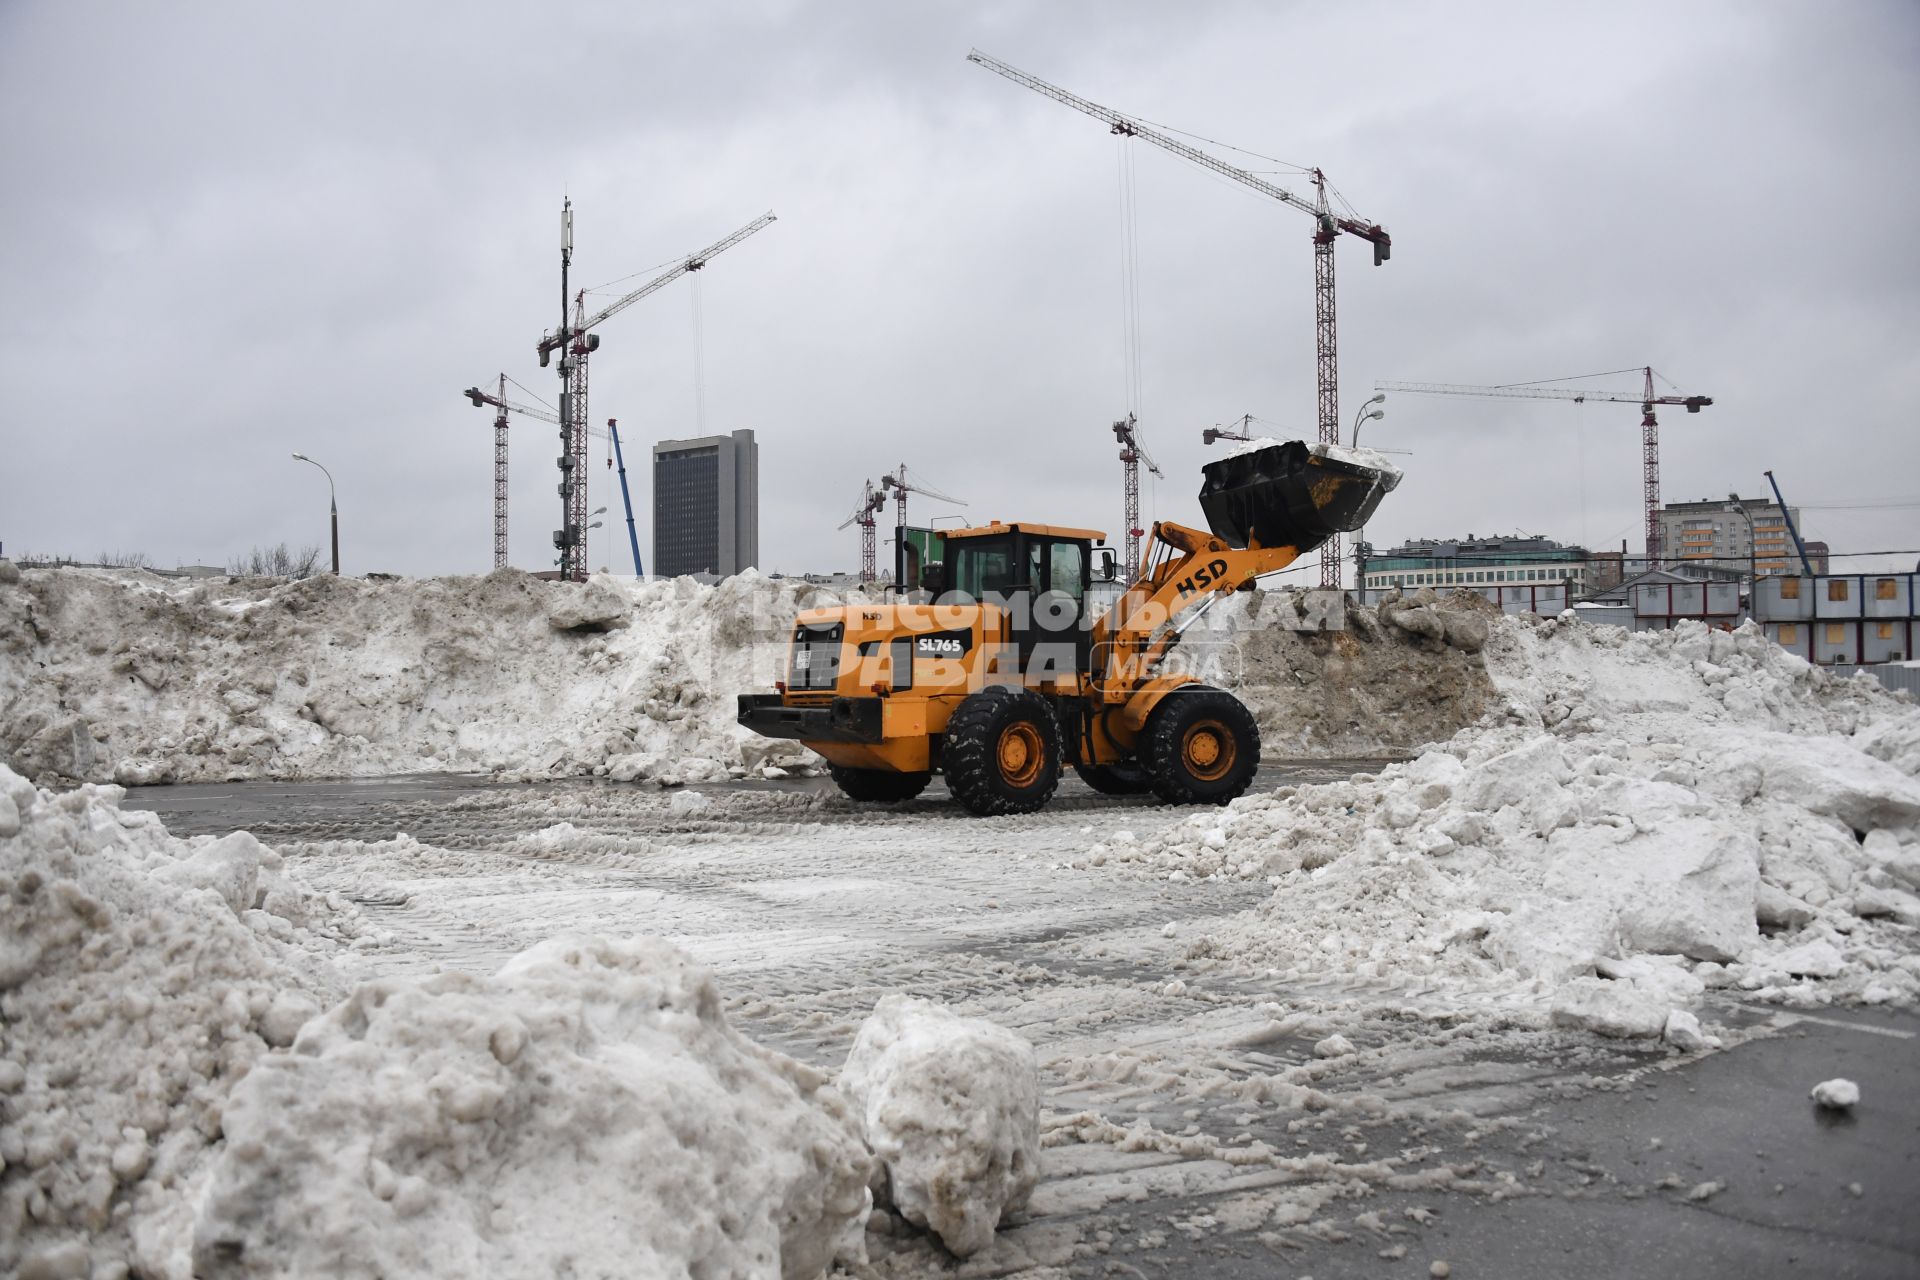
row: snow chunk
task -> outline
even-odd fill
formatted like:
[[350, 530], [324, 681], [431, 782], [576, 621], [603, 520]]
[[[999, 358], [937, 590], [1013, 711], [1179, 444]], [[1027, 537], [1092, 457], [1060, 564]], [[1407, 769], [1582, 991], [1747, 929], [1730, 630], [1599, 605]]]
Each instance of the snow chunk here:
[[263, 859], [270, 857], [277, 863], [279, 855], [270, 855], [249, 832], [234, 832], [203, 847], [159, 874], [188, 887], [211, 890], [218, 894], [236, 914], [254, 906], [259, 870]]
[[676, 816], [692, 816], [705, 813], [711, 809], [711, 802], [705, 794], [695, 791], [681, 791], [675, 793], [669, 801], [669, 812]]
[[593, 580], [586, 583], [555, 583], [547, 609], [547, 621], [553, 629], [563, 631], [605, 631], [623, 623], [628, 611], [627, 601], [603, 580]]
[[1355, 1047], [1349, 1039], [1337, 1033], [1316, 1042], [1312, 1049], [1316, 1057], [1325, 1058], [1335, 1058], [1355, 1053]]
[[1551, 1008], [1551, 1019], [1555, 1025], [1590, 1031], [1599, 1035], [1616, 1038], [1643, 1038], [1661, 1036], [1667, 1024], [1669, 1011], [1662, 1003], [1638, 992], [1630, 984], [1582, 977], [1568, 983], [1557, 992]]
[[1768, 967], [1791, 975], [1821, 978], [1831, 978], [1846, 970], [1846, 961], [1836, 946], [1827, 940], [1817, 938], [1770, 957], [1765, 962]]
[[1682, 1009], [1673, 1009], [1668, 1012], [1662, 1035], [1667, 1042], [1683, 1052], [1696, 1052], [1710, 1046], [1709, 1038], [1704, 1035], [1697, 1017]]
[[346, 1001], [302, 1030], [292, 1054], [267, 1059], [235, 1089], [222, 1122], [228, 1139], [196, 1216], [193, 1254], [196, 1275], [699, 1275], [816, 1277], [841, 1253], [860, 1259], [871, 1163], [851, 1113], [819, 1072], [749, 1042], [726, 1023], [712, 975], [663, 941], [560, 938], [525, 951], [490, 978], [458, 973], [364, 984]]
[[1039, 1147], [1037, 1070], [1032, 1045], [1014, 1033], [984, 1020], [963, 1018], [943, 1006], [901, 995], [884, 996], [861, 1028], [838, 1082], [862, 1113], [868, 1142], [880, 1161], [891, 1202], [907, 1220], [934, 1231], [952, 1253], [965, 1257], [988, 1247], [1003, 1216], [1024, 1206], [1037, 1180]]
[[1847, 1110], [1857, 1105], [1861, 1095], [1857, 1083], [1843, 1078], [1834, 1078], [1820, 1083], [1813, 1087], [1809, 1095], [1820, 1107], [1837, 1110]]
[[1772, 794], [1792, 797], [1797, 804], [1813, 812], [1834, 815], [1858, 831], [1910, 825], [1920, 820], [1920, 781], [1840, 740], [1770, 733], [1759, 742], [1731, 758], [1728, 769], [1753, 768], [1759, 771], [1762, 786]]

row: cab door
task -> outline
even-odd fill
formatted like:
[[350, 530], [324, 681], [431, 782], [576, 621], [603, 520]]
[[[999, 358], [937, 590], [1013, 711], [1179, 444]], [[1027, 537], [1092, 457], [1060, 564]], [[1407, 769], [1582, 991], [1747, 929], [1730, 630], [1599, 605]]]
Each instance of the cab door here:
[[1023, 683], [1030, 687], [1072, 681], [1076, 672], [1084, 669], [1089, 641], [1084, 625], [1087, 560], [1086, 544], [1071, 540], [1026, 535], [1019, 542], [1014, 593], [1010, 599], [1012, 636], [1019, 659]]

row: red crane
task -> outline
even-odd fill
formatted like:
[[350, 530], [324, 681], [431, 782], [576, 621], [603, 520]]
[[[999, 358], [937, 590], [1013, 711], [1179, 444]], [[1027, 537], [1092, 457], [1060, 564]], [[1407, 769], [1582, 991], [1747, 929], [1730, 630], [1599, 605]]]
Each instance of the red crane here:
[[861, 586], [869, 585], [877, 581], [877, 524], [876, 515], [884, 506], [886, 500], [884, 490], [876, 488], [870, 479], [864, 482], [862, 500], [852, 514], [837, 529], [842, 530], [855, 523], [860, 527], [862, 544], [860, 578]]
[[[1342, 232], [1371, 242], [1376, 267], [1391, 258], [1391, 237], [1380, 225], [1354, 217], [1342, 217], [1331, 212], [1326, 177], [1318, 167], [1308, 171], [1316, 193], [1310, 201], [1254, 174], [1227, 163], [1152, 128], [973, 50], [968, 60], [1108, 124], [1113, 133], [1140, 139], [1313, 216], [1313, 241], [1315, 259], [1317, 414], [1320, 443], [1340, 443], [1337, 374], [1337, 341], [1333, 244]], [[1341, 579], [1340, 537], [1336, 534], [1321, 549], [1321, 585], [1338, 587]]]
[[710, 246], [691, 255], [647, 283], [613, 301], [589, 318], [584, 311], [584, 289], [573, 295], [569, 320], [568, 273], [572, 250], [572, 220], [570, 200], [562, 208], [562, 324], [556, 332], [543, 334], [536, 347], [541, 368], [549, 367], [551, 354], [560, 351], [562, 454], [557, 462], [562, 475], [559, 491], [563, 501], [563, 528], [554, 532], [553, 544], [560, 553], [561, 578], [586, 579], [586, 548], [587, 492], [585, 467], [588, 430], [588, 357], [599, 345], [599, 336], [588, 331], [646, 296], [686, 274], [702, 269], [710, 258], [744, 240], [777, 220], [771, 211]]
[[1143, 461], [1155, 477], [1164, 477], [1163, 473], [1140, 442], [1135, 416], [1130, 413], [1126, 419], [1112, 423], [1112, 430], [1121, 447], [1119, 457], [1123, 464], [1125, 511], [1125, 536], [1124, 551], [1125, 585], [1130, 586], [1138, 579], [1140, 570], [1140, 543], [1145, 531], [1140, 519], [1139, 485], [1139, 467]]
[[1536, 384], [1512, 384], [1489, 386], [1383, 381], [1375, 383], [1376, 390], [1499, 398], [1537, 398], [1603, 402], [1638, 403], [1642, 408], [1642, 481], [1644, 506], [1646, 559], [1650, 568], [1657, 568], [1661, 562], [1659, 440], [1655, 406], [1679, 406], [1694, 414], [1715, 402], [1711, 397], [1678, 393], [1656, 394], [1654, 370], [1647, 366], [1637, 370], [1621, 370], [1580, 377], [1599, 377], [1631, 372], [1643, 373], [1644, 385], [1641, 392], [1549, 387]]

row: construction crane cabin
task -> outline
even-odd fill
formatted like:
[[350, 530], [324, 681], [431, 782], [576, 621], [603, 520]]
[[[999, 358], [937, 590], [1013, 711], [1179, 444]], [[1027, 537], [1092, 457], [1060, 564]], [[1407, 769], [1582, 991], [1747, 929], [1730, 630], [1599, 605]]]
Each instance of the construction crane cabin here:
[[[1381, 265], [1391, 257], [1391, 237], [1379, 224], [1335, 214], [1331, 208], [1325, 175], [1316, 167], [1309, 172], [1316, 194], [1311, 202], [1250, 172], [1233, 166], [1155, 129], [1024, 72], [975, 49], [967, 55], [968, 60], [1054, 100], [1107, 123], [1113, 133], [1139, 139], [1313, 216], [1314, 222], [1315, 312], [1318, 439], [1322, 444], [1340, 444], [1337, 372], [1337, 337], [1333, 244], [1343, 232], [1370, 242], [1375, 266]], [[1321, 547], [1321, 586], [1339, 587], [1342, 569], [1340, 539], [1337, 533]]]
[[586, 576], [586, 441], [588, 434], [588, 356], [599, 347], [599, 335], [590, 331], [609, 318], [684, 275], [702, 269], [712, 257], [732, 247], [778, 220], [770, 211], [721, 240], [689, 256], [664, 273], [620, 297], [590, 317], [584, 312], [584, 288], [573, 296], [571, 321], [569, 317], [569, 270], [573, 247], [573, 222], [570, 199], [563, 204], [561, 232], [561, 323], [554, 333], [543, 334], [536, 347], [540, 367], [549, 367], [553, 353], [559, 352], [561, 457], [556, 461], [562, 476], [558, 488], [563, 504], [562, 528], [553, 532], [553, 544], [558, 553], [561, 578], [584, 581]]

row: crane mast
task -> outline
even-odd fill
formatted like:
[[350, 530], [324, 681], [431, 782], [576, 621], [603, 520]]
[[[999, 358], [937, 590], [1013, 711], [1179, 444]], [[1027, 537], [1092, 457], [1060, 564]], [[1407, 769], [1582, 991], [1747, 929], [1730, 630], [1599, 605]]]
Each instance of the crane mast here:
[[1164, 475], [1139, 441], [1136, 416], [1129, 414], [1127, 418], [1112, 424], [1112, 430], [1121, 447], [1119, 457], [1123, 464], [1123, 478], [1125, 505], [1125, 528], [1124, 561], [1125, 585], [1129, 587], [1138, 580], [1140, 573], [1141, 539], [1145, 532], [1140, 519], [1139, 486], [1139, 470], [1142, 460], [1156, 477]]
[[870, 479], [864, 482], [861, 504], [838, 528], [843, 531], [849, 525], [857, 524], [861, 531], [861, 560], [860, 581], [863, 586], [877, 582], [877, 525], [876, 514], [885, 504], [885, 489], [877, 490]]
[[505, 375], [502, 371], [499, 380], [499, 406], [495, 420], [494, 461], [494, 569], [507, 567], [508, 526], [508, 412], [505, 406]]
[[1375, 383], [1376, 390], [1489, 398], [1561, 399], [1576, 402], [1639, 403], [1642, 408], [1642, 485], [1646, 558], [1649, 568], [1658, 568], [1664, 552], [1659, 522], [1660, 496], [1659, 432], [1655, 406], [1678, 406], [1693, 414], [1714, 403], [1712, 397], [1679, 393], [1657, 395], [1654, 380], [1656, 375], [1649, 365], [1635, 371], [1644, 377], [1642, 392], [1579, 389], [1519, 384], [1484, 386], [1463, 384], [1380, 381]]
[[[482, 393], [477, 386], [468, 388], [462, 393], [474, 406], [495, 408], [494, 551], [494, 568], [502, 568], [507, 566], [508, 498], [508, 430], [509, 414], [517, 414], [557, 425], [562, 421], [558, 413], [510, 401], [505, 398], [506, 376], [503, 372], [499, 377], [499, 394]], [[585, 434], [604, 439], [606, 432], [596, 429], [587, 429]], [[579, 456], [584, 459], [584, 441]]]
[[555, 332], [543, 335], [535, 347], [541, 368], [548, 367], [553, 352], [560, 352], [558, 373], [562, 383], [560, 425], [563, 452], [557, 462], [562, 478], [558, 489], [563, 503], [563, 528], [553, 533], [562, 578], [583, 581], [586, 576], [586, 440], [588, 436], [588, 391], [589, 355], [599, 347], [599, 336], [591, 329], [683, 275], [702, 269], [710, 258], [730, 248], [778, 220], [770, 211], [706, 248], [687, 256], [672, 268], [612, 302], [589, 318], [584, 311], [584, 289], [573, 295], [571, 320], [568, 313], [568, 275], [573, 243], [573, 228], [570, 200], [562, 206], [561, 324]]
[[[1137, 121], [1006, 64], [975, 49], [968, 53], [968, 60], [1054, 100], [1107, 123], [1113, 133], [1142, 140], [1308, 214], [1314, 218], [1315, 315], [1317, 416], [1320, 443], [1339, 444], [1337, 336], [1333, 245], [1340, 233], [1352, 234], [1372, 243], [1376, 267], [1391, 257], [1391, 237], [1381, 225], [1332, 213], [1324, 172], [1316, 168], [1310, 172], [1315, 196], [1310, 200]], [[1341, 567], [1340, 535], [1335, 534], [1321, 547], [1321, 586], [1340, 586]]]

